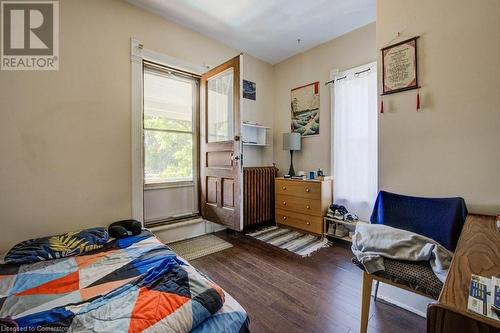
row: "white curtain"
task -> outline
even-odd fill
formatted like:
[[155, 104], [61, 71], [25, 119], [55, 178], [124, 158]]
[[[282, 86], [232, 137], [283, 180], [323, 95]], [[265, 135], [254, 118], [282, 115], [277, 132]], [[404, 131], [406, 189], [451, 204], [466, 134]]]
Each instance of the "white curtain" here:
[[332, 123], [333, 143], [332, 164], [334, 179], [334, 203], [345, 205], [348, 210], [357, 215], [362, 220], [368, 221], [378, 192], [377, 145], [377, 70], [376, 63], [371, 63], [332, 76], [335, 81], [332, 88], [332, 106], [333, 110]]

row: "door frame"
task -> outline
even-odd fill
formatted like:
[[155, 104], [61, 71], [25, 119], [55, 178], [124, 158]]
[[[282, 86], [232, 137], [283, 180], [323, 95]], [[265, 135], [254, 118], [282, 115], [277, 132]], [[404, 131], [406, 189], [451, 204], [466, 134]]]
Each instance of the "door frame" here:
[[145, 48], [143, 42], [133, 37], [131, 39], [131, 105], [132, 109], [131, 120], [131, 155], [132, 203], [132, 218], [141, 222], [144, 226], [144, 183], [143, 138], [142, 134], [143, 122], [143, 62], [144, 60], [156, 63], [167, 67], [171, 67], [197, 75], [201, 75], [207, 71], [207, 68], [195, 65], [173, 57]]

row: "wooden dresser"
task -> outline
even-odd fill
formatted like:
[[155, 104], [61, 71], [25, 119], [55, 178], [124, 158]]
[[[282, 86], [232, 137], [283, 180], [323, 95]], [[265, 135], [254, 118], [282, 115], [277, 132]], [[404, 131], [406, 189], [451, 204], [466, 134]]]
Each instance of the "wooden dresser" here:
[[296, 180], [281, 178], [275, 178], [275, 211], [276, 223], [285, 226], [290, 227], [311, 233], [321, 235], [324, 233], [324, 228], [323, 217], [327, 212], [329, 206], [332, 202], [332, 180], [321, 181], [317, 180]]

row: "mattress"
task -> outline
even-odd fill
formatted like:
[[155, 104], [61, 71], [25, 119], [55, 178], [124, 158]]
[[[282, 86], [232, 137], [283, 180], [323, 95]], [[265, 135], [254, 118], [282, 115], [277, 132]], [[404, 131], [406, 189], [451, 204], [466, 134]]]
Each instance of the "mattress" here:
[[244, 309], [228, 293], [173, 252], [150, 232], [145, 230], [139, 235], [109, 242], [102, 249], [82, 255], [24, 265], [0, 264], [0, 318], [4, 325], [17, 327], [21, 331], [94, 332], [243, 332], [248, 330], [248, 317]]

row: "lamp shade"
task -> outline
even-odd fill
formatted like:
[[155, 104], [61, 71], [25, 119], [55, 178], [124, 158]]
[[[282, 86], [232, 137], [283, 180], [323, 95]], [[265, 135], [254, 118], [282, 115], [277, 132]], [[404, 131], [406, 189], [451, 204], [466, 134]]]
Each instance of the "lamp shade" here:
[[292, 133], [283, 133], [283, 150], [301, 150], [301, 134], [296, 132]]

